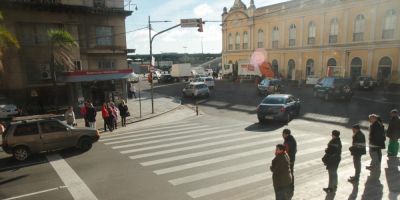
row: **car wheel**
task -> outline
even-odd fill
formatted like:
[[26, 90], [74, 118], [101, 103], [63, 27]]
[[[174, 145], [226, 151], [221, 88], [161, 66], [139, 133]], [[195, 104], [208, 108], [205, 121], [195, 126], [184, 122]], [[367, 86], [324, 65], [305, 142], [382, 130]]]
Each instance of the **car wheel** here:
[[21, 161], [25, 161], [29, 156], [29, 151], [27, 147], [21, 146], [17, 146], [13, 151], [13, 155], [16, 160]]
[[78, 147], [81, 151], [85, 152], [91, 149], [92, 147], [92, 140], [90, 138], [84, 137], [85, 138], [81, 138], [79, 141]]
[[329, 101], [330, 99], [330, 95], [328, 93], [324, 95], [324, 99], [325, 101]]
[[291, 121], [291, 115], [289, 112], [286, 117], [286, 118], [285, 122], [288, 123]]
[[317, 97], [318, 96], [317, 91], [314, 91], [313, 94], [314, 97]]

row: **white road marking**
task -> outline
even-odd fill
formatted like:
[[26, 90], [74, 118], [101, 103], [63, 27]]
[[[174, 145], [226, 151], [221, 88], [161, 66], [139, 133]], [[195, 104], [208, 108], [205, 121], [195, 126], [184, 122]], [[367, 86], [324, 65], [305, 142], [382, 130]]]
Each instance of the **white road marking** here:
[[97, 198], [89, 188], [84, 182], [68, 164], [59, 154], [52, 154], [46, 156], [52, 166], [59, 176], [60, 178], [68, 189], [72, 196], [75, 200], [97, 200]]
[[2, 200], [11, 200], [23, 198], [32, 196], [44, 193], [53, 191], [63, 189], [68, 187], [64, 186], [59, 186], [59, 187], [43, 190], [39, 191], [26, 194], [17, 196], [4, 199]]

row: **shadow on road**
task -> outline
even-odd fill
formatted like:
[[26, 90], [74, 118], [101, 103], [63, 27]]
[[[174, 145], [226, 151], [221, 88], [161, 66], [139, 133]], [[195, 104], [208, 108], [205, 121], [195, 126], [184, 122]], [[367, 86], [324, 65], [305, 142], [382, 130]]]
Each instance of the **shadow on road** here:
[[21, 175], [19, 176], [18, 176], [4, 180], [0, 181], [0, 186], [1, 186], [8, 183], [22, 179], [30, 175]]
[[259, 124], [261, 123], [255, 123], [245, 128], [246, 131], [259, 132], [266, 132], [273, 131], [279, 129], [284, 126], [286, 125], [284, 123], [268, 122], [270, 123], [265, 123]]
[[[372, 172], [370, 176], [368, 177], [366, 182], [365, 185], [364, 191], [362, 196], [361, 199], [366, 200], [379, 200], [383, 198], [383, 186], [380, 181], [379, 179], [380, 171], [375, 171], [377, 172]], [[377, 174], [372, 174], [372, 173], [376, 173]]]
[[389, 157], [389, 159], [387, 161], [388, 168], [385, 169], [385, 172], [388, 186], [389, 190], [389, 200], [397, 200], [400, 195], [400, 173], [398, 169], [400, 165], [400, 161], [399, 158], [395, 157]]

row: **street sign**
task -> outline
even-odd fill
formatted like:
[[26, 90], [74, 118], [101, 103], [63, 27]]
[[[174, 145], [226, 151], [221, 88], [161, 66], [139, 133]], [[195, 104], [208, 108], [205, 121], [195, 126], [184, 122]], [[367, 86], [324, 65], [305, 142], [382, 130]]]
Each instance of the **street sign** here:
[[189, 19], [181, 19], [181, 27], [198, 27], [199, 22], [201, 22], [201, 18], [191, 18]]

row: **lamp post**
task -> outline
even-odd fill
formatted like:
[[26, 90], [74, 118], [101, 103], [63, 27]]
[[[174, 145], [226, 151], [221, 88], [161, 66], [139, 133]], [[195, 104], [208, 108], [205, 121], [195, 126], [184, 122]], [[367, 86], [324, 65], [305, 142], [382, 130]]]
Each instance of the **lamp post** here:
[[344, 50], [346, 51], [344, 52], [346, 56], [345, 63], [346, 67], [345, 65], [345, 72], [346, 70], [345, 75], [346, 73], [347, 72], [350, 77], [351, 73], [350, 72], [351, 68], [350, 70], [349, 58], [351, 51], [347, 49], [348, 50]]

